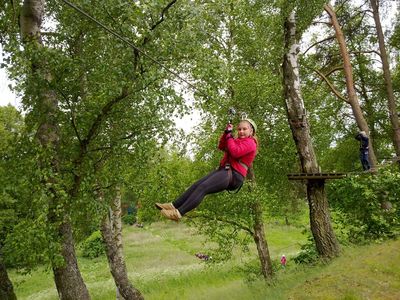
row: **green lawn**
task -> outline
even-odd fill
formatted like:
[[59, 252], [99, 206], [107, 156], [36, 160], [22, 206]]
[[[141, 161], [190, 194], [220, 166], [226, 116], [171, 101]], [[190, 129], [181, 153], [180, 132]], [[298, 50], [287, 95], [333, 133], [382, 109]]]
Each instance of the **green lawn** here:
[[[400, 241], [391, 241], [384, 244], [353, 248], [345, 248], [341, 257], [328, 264], [314, 267], [306, 267], [296, 266], [290, 258], [300, 250], [300, 243], [305, 242], [305, 236], [301, 234], [301, 228], [276, 225], [266, 227], [266, 232], [271, 255], [276, 261], [283, 252], [288, 256], [288, 268], [277, 272], [274, 282], [269, 285], [243, 271], [243, 267], [256, 261], [256, 251], [254, 246], [250, 246], [250, 253], [235, 256], [233, 260], [223, 264], [206, 264], [195, 256], [195, 252], [205, 252], [204, 238], [183, 223], [166, 223], [160, 222], [140, 228], [131, 226], [124, 228], [124, 248], [129, 276], [133, 283], [144, 295], [146, 299], [324, 299], [400, 299]], [[108, 300], [115, 299], [115, 287], [105, 257], [89, 260], [80, 257], [78, 263], [93, 300]], [[28, 275], [18, 274], [12, 271], [10, 275], [14, 284], [18, 299], [58, 299], [50, 271], [41, 268]]]

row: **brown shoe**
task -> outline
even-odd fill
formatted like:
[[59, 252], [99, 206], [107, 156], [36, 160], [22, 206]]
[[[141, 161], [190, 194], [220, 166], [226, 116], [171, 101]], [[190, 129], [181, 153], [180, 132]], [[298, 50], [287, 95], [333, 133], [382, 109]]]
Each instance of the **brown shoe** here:
[[175, 208], [172, 203], [155, 203], [156, 208], [160, 210], [164, 209], [167, 210], [174, 210]]
[[171, 220], [178, 222], [182, 217], [180, 213], [177, 209], [170, 210], [164, 209], [162, 209], [161, 212], [162, 215]]

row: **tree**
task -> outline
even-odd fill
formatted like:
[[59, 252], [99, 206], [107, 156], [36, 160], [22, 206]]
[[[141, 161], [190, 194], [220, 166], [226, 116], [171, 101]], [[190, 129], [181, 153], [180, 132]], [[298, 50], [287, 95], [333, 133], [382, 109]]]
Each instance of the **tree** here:
[[[335, 36], [325, 25], [332, 23], [325, 19], [330, 16], [325, 13], [314, 21], [313, 34], [308, 33], [306, 37], [311, 37], [311, 44], [305, 51], [301, 59], [303, 86], [303, 93], [315, 137], [316, 147], [319, 157], [319, 162], [324, 170], [354, 171], [358, 162], [356, 147], [357, 143], [354, 139], [355, 132], [359, 130], [350, 106], [347, 101], [345, 76], [343, 70], [343, 62]], [[341, 26], [351, 60], [354, 79], [354, 87], [360, 101], [361, 108], [369, 128], [375, 152], [380, 161], [392, 155], [393, 151], [392, 143], [387, 143], [392, 131], [387, 112], [387, 104], [382, 73], [377, 66], [376, 35], [368, 17], [369, 11], [365, 9], [365, 4], [360, 6], [348, 1], [337, 2], [336, 13]], [[309, 73], [310, 69], [316, 73]], [[318, 74], [319, 78], [313, 76]], [[330, 95], [326, 93], [330, 90]]]
[[[41, 167], [44, 171], [47, 167], [51, 175], [46, 179], [42, 180], [44, 184], [49, 187], [47, 191], [50, 203], [49, 219], [52, 224], [58, 224], [58, 235], [61, 240], [61, 252], [64, 262], [60, 265], [53, 261], [53, 269], [55, 281], [60, 299], [90, 299], [88, 291], [80, 274], [75, 252], [71, 222], [67, 218], [68, 214], [57, 215], [56, 209], [60, 204], [60, 195], [56, 185], [60, 184], [58, 177], [60, 170], [59, 160], [60, 132], [57, 116], [59, 109], [57, 94], [54, 89], [45, 86], [39, 88], [36, 106], [39, 117], [38, 121], [39, 125], [36, 135], [38, 140], [44, 151], [50, 152], [49, 159], [43, 159], [41, 163]], [[20, 19], [21, 37], [26, 48], [34, 52], [44, 47], [41, 38], [41, 28], [43, 19], [45, 2], [41, 0], [35, 1], [24, 1], [21, 10]], [[55, 74], [51, 74], [43, 57], [30, 56], [32, 72], [31, 77], [33, 80], [51, 83]]]
[[0, 195], [0, 266], [0, 299], [11, 300], [17, 299], [13, 289], [13, 285], [8, 275], [2, 249], [4, 245], [7, 234], [11, 231], [16, 219], [15, 208], [15, 204], [12, 198], [7, 191], [7, 174], [10, 166], [9, 161], [12, 155], [10, 155], [16, 142], [16, 140], [21, 133], [22, 129], [22, 118], [15, 108], [9, 105], [10, 106], [0, 107], [0, 179], [0, 184], [2, 187], [2, 191]]
[[379, 46], [383, 72], [386, 91], [389, 114], [389, 118], [392, 126], [393, 131], [393, 135], [392, 139], [397, 158], [400, 156], [400, 130], [398, 114], [396, 104], [390, 71], [389, 61], [385, 45], [384, 36], [380, 20], [379, 7], [379, 0], [370, 0], [370, 4], [372, 9], [378, 40]]
[[115, 190], [115, 196], [108, 213], [103, 219], [100, 227], [101, 229], [102, 236], [106, 246], [106, 252], [111, 272], [114, 278], [117, 288], [118, 294], [122, 296], [122, 299], [144, 299], [140, 291], [133, 287], [129, 280], [122, 250], [122, 234], [121, 211], [121, 195], [118, 186]]
[[[343, 33], [337, 20], [336, 15], [332, 6], [328, 4], [324, 4], [324, 8], [329, 15], [331, 19], [332, 25], [335, 31], [337, 40], [339, 44], [341, 56], [343, 60], [343, 64], [346, 80], [346, 84], [348, 96], [348, 102], [352, 109], [355, 119], [360, 130], [364, 131], [369, 135], [369, 128], [359, 104], [358, 99], [356, 92], [354, 88], [354, 83], [353, 78], [352, 69], [349, 56], [344, 38]], [[372, 143], [372, 139], [369, 139], [369, 152], [371, 164], [371, 168], [375, 168], [377, 161], [375, 153], [373, 147]]]
[[[311, 138], [303, 101], [300, 89], [300, 79], [297, 55], [299, 49], [299, 45], [297, 41], [295, 15], [294, 11], [292, 11], [285, 22], [285, 46], [286, 52], [283, 59], [283, 88], [285, 99], [288, 120], [297, 149], [303, 173], [318, 173], [319, 169]], [[310, 224], [318, 253], [323, 257], [331, 258], [339, 255], [339, 246], [331, 224], [327, 200], [324, 187], [324, 180], [308, 180], [307, 185], [307, 198], [309, 203], [310, 215]]]
[[[266, 36], [254, 30], [255, 24], [270, 22], [262, 18], [262, 9], [269, 6], [262, 3], [255, 3], [224, 1], [206, 7], [200, 16], [204, 20], [202, 33], [208, 39], [199, 39], [201, 43], [196, 54], [196, 64], [191, 74], [203, 83], [217, 100], [211, 103], [208, 98], [199, 103], [208, 114], [221, 116], [225, 115], [228, 106], [234, 106], [238, 111], [246, 113], [258, 122], [260, 119], [260, 132], [262, 132], [262, 119], [264, 106], [273, 106], [262, 102], [264, 80], [268, 76], [263, 74], [264, 68], [263, 61], [268, 61], [267, 53], [264, 49]], [[219, 239], [220, 248], [226, 257], [230, 256], [231, 245], [237, 243], [241, 236], [239, 232], [244, 232], [255, 242], [258, 252], [262, 274], [266, 280], [271, 279], [273, 272], [264, 230], [264, 223], [262, 218], [265, 207], [265, 198], [258, 193], [248, 192], [244, 196], [242, 192], [241, 198], [236, 198], [247, 202], [252, 209], [249, 214], [243, 211], [243, 203], [233, 211], [231, 206], [232, 200], [223, 195], [219, 196], [218, 201], [206, 200], [211, 203], [204, 208], [196, 208], [199, 214], [195, 221], [196, 225], [202, 228], [207, 227], [206, 231], [211, 236], [221, 237], [223, 231], [233, 232], [226, 238]], [[217, 130], [204, 142], [202, 137], [196, 144], [205, 149], [197, 152], [197, 158], [206, 159], [216, 164], [221, 153], [209, 150], [215, 148], [215, 143], [221, 131]], [[222, 127], [227, 118], [214, 118], [204, 124], [203, 130], [208, 133]], [[214, 202], [225, 203], [222, 207]], [[197, 78], [198, 74], [202, 74], [201, 78]], [[270, 77], [271, 85], [274, 78]], [[212, 60], [212, 68], [209, 67]], [[241, 118], [237, 117], [235, 122]], [[242, 213], [238, 212], [242, 208]], [[217, 223], [213, 222], [216, 218]]]

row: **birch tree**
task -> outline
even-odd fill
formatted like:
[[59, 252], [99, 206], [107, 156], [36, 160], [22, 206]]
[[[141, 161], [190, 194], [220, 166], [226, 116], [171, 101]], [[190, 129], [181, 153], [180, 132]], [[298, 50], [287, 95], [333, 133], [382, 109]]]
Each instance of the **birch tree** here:
[[[55, 282], [60, 299], [90, 299], [89, 293], [84, 283], [80, 273], [75, 253], [74, 242], [71, 224], [68, 217], [68, 211], [64, 211], [60, 216], [56, 211], [60, 205], [61, 197], [57, 185], [60, 184], [58, 177], [60, 172], [60, 168], [58, 155], [61, 136], [57, 116], [59, 109], [58, 104], [57, 93], [50, 88], [43, 86], [38, 92], [36, 107], [37, 111], [35, 113], [39, 115], [38, 126], [36, 136], [44, 151], [50, 153], [48, 161], [44, 160], [40, 163], [43, 170], [48, 165], [48, 171], [51, 175], [47, 178], [44, 178], [44, 184], [48, 187], [47, 191], [50, 203], [49, 219], [52, 224], [58, 224], [58, 234], [61, 240], [61, 254], [63, 262], [53, 262], [53, 270]], [[41, 29], [45, 7], [45, 0], [25, 0], [21, 8], [20, 23], [22, 41], [27, 49], [34, 50], [44, 48], [41, 38]], [[32, 67], [32, 79], [35, 80], [50, 83], [53, 79], [53, 75], [48, 69], [44, 57], [33, 56], [30, 58]]]
[[[117, 289], [117, 294], [124, 299], [144, 299], [141, 293], [133, 286], [129, 280], [126, 266], [123, 253], [122, 234], [121, 207], [121, 195], [119, 187], [115, 187], [115, 196], [114, 196], [107, 214], [104, 216], [100, 227], [103, 239], [106, 246], [106, 253], [110, 269], [114, 279]], [[101, 198], [105, 196], [101, 192]], [[100, 199], [100, 201], [104, 201], [104, 199]]]
[[[283, 88], [288, 120], [299, 157], [301, 165], [302, 172], [307, 173], [319, 173], [319, 168], [311, 137], [305, 108], [301, 93], [300, 78], [298, 62], [298, 58], [299, 46], [297, 38], [295, 12], [292, 11], [285, 22], [285, 53], [283, 59]], [[307, 196], [310, 214], [310, 224], [316, 247], [319, 254], [323, 257], [331, 258], [339, 255], [339, 245], [332, 227], [326, 194], [323, 180], [307, 180]]]

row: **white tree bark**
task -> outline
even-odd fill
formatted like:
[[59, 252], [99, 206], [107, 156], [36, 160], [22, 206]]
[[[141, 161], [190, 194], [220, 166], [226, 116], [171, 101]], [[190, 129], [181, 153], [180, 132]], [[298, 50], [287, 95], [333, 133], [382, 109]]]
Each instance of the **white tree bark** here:
[[[285, 23], [285, 47], [286, 51], [283, 61], [283, 86], [288, 119], [292, 134], [297, 150], [299, 158], [301, 162], [302, 172], [307, 173], [315, 173], [319, 172], [319, 168], [312, 141], [311, 136], [301, 92], [298, 59], [299, 46], [296, 35], [296, 25], [295, 14], [293, 11], [288, 17]], [[307, 196], [310, 212], [310, 225], [317, 250], [320, 256], [330, 258], [339, 255], [339, 246], [332, 227], [331, 222], [327, 198], [325, 192], [323, 180], [307, 180]]]
[[[122, 237], [121, 206], [121, 195], [119, 187], [116, 190], [116, 194], [113, 199], [111, 207], [108, 214], [103, 219], [101, 226], [101, 231], [103, 239], [106, 245], [106, 253], [112, 275], [117, 288], [117, 295], [118, 299], [133, 300], [140, 300], [144, 299], [139, 290], [138, 290], [130, 283], [123, 254]], [[99, 194], [100, 201], [104, 201], [104, 195]]]
[[[58, 233], [61, 243], [61, 255], [65, 261], [63, 266], [53, 265], [54, 278], [56, 286], [60, 299], [70, 300], [75, 299], [89, 300], [90, 296], [80, 273], [76, 257], [71, 223], [68, 221], [68, 212], [63, 212], [60, 217], [57, 211], [59, 205], [59, 196], [57, 191], [53, 187], [58, 181], [56, 174], [59, 173], [58, 151], [60, 136], [57, 119], [58, 103], [56, 93], [48, 87], [40, 87], [39, 96], [35, 107], [38, 118], [38, 128], [36, 136], [43, 148], [51, 150], [52, 155], [50, 161], [53, 177], [45, 179], [45, 185], [50, 187], [46, 191], [49, 197], [49, 210], [48, 215], [50, 222], [58, 224]], [[26, 47], [31, 47], [38, 51], [43, 47], [40, 35], [41, 26], [45, 9], [45, 0], [24, 0], [21, 10], [20, 17], [20, 28], [22, 41]], [[50, 72], [48, 71], [46, 61], [40, 60], [36, 58], [31, 58], [32, 73], [33, 77], [37, 77], [40, 81], [45, 80], [50, 81], [52, 77]], [[40, 165], [46, 166], [45, 162], [39, 162]]]

